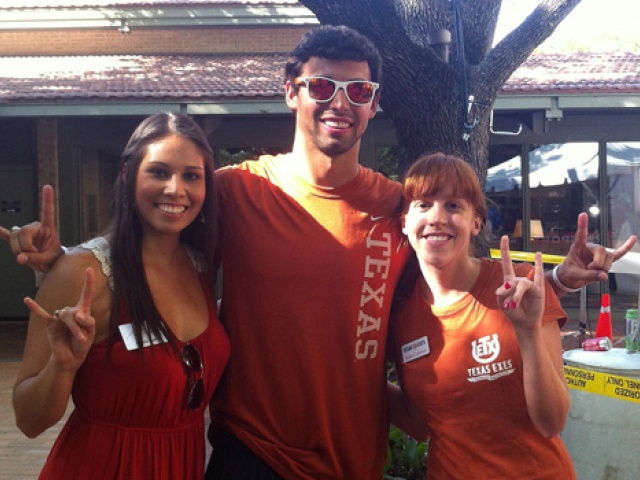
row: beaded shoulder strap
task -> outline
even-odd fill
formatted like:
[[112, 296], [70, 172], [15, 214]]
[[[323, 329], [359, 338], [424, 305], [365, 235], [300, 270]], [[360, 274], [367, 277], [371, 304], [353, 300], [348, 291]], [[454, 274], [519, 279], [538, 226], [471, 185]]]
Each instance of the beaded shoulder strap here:
[[100, 262], [103, 273], [108, 280], [110, 288], [113, 292], [114, 288], [112, 271], [110, 243], [103, 237], [96, 237], [81, 244], [79, 247], [90, 251], [96, 258]]

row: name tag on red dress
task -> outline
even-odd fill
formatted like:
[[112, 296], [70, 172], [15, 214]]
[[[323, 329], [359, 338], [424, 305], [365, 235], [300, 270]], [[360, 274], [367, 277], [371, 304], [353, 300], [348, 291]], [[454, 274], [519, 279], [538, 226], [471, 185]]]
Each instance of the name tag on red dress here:
[[[132, 325], [131, 323], [119, 325], [119, 329], [127, 350], [131, 351], [140, 348], [136, 340]], [[153, 345], [164, 343], [168, 341], [164, 336], [164, 335], [160, 338], [154, 335], [150, 338], [147, 334], [146, 330], [143, 328], [142, 332], [143, 348]]]

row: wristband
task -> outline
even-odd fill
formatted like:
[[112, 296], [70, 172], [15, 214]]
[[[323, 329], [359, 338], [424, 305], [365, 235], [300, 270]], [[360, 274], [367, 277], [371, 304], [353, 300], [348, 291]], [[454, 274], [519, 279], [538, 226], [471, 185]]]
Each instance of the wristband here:
[[581, 288], [570, 288], [564, 285], [560, 280], [557, 271], [558, 270], [560, 265], [557, 265], [553, 268], [552, 273], [552, 278], [555, 285], [562, 291], [566, 293], [575, 293], [581, 290]]

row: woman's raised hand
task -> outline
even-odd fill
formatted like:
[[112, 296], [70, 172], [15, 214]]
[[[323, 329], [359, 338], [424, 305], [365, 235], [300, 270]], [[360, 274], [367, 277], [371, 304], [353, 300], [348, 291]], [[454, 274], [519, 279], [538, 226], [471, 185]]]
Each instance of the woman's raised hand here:
[[540, 327], [545, 301], [544, 274], [542, 262], [542, 256], [540, 252], [535, 253], [535, 261], [533, 281], [525, 277], [516, 277], [509, 253], [509, 241], [507, 236], [503, 236], [500, 243], [502, 268], [503, 272], [503, 283], [496, 291], [496, 298], [499, 306], [515, 327], [534, 329]]
[[41, 319], [46, 323], [48, 335], [54, 361], [61, 367], [75, 372], [83, 363], [89, 350], [93, 343], [96, 331], [95, 320], [91, 315], [91, 304], [95, 281], [95, 275], [93, 269], [89, 267], [85, 271], [85, 279], [83, 289], [78, 302], [74, 307], [67, 306], [50, 314], [34, 300], [28, 297], [24, 301], [35, 317]]

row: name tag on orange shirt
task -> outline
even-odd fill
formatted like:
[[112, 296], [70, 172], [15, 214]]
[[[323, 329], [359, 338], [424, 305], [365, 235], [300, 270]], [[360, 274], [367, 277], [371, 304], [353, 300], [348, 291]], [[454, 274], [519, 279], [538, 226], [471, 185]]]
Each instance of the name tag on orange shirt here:
[[428, 338], [429, 337], [425, 336], [420, 338], [406, 344], [401, 347], [403, 363], [407, 363], [427, 355], [430, 353], [430, 348]]

